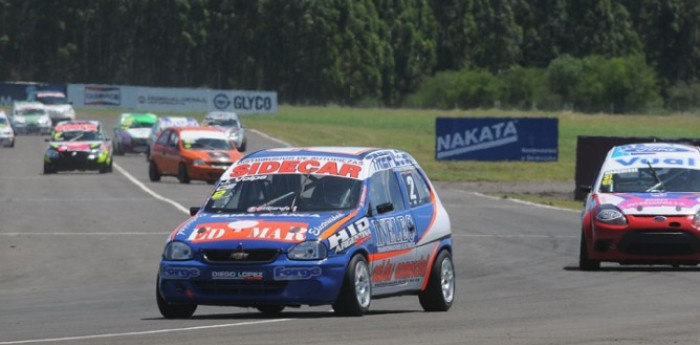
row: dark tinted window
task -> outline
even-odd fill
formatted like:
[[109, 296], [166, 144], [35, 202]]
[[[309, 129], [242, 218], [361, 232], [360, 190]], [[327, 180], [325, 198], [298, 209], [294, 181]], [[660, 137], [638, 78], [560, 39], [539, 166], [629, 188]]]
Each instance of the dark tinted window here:
[[412, 170], [402, 172], [401, 177], [405, 185], [408, 196], [409, 204], [413, 207], [428, 203], [430, 202], [430, 190], [423, 176], [416, 170], [412, 168]]

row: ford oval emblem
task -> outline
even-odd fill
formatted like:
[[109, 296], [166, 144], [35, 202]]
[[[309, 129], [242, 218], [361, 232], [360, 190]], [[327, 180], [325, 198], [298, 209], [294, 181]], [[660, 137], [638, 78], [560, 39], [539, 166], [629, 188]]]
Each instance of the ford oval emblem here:
[[656, 216], [652, 219], [654, 219], [654, 221], [659, 222], [665, 222], [667, 219], [667, 217], [663, 216]]

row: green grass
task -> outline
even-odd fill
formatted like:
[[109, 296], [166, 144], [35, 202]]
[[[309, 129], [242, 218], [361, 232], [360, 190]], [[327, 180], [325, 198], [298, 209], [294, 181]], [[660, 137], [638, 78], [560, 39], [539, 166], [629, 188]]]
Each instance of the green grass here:
[[[585, 114], [566, 112], [556, 112], [481, 110], [454, 110], [450, 111], [405, 109], [373, 109], [338, 107], [314, 107], [280, 106], [276, 115], [244, 115], [243, 120], [246, 127], [257, 129], [298, 146], [310, 146], [329, 145], [387, 147], [402, 149], [412, 154], [426, 170], [433, 180], [454, 181], [528, 181], [545, 180], [572, 181], [574, 177], [576, 141], [579, 135], [677, 137], [697, 137], [700, 132], [700, 116], [691, 114], [659, 115], [629, 115]], [[436, 161], [434, 157], [435, 137], [435, 120], [437, 116], [452, 117], [547, 117], [559, 119], [559, 161], [546, 163], [518, 162]], [[114, 110], [94, 111], [77, 111], [81, 114], [88, 113], [95, 116], [120, 113]], [[188, 114], [201, 119], [204, 114]], [[106, 123], [106, 128], [111, 128], [112, 123]]]

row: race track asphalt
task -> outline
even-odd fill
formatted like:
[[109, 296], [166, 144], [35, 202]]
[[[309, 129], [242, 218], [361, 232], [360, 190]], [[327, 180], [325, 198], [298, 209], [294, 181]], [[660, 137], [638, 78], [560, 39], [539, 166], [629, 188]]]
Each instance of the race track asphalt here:
[[[699, 344], [700, 276], [697, 268], [637, 267], [606, 266], [601, 272], [579, 272], [577, 265], [580, 229], [578, 212], [544, 207], [502, 199], [491, 198], [459, 188], [435, 185], [451, 216], [455, 241], [454, 256], [457, 273], [457, 293], [454, 307], [447, 313], [423, 313], [416, 296], [374, 300], [369, 314], [359, 318], [335, 317], [328, 307], [288, 309], [278, 318], [265, 318], [255, 310], [229, 307], [200, 307], [191, 320], [168, 320], [161, 318], [154, 299], [157, 265], [167, 233], [188, 217], [182, 208], [201, 204], [212, 186], [197, 181], [185, 186], [168, 176], [158, 183], [148, 182], [146, 161], [142, 155], [116, 156], [114, 173], [81, 172], [42, 176], [42, 155], [46, 144], [41, 136], [21, 136], [14, 149], [0, 149], [0, 345], [19, 344], [415, 344]], [[278, 142], [250, 132], [249, 150], [282, 145]], [[161, 197], [147, 193], [139, 184]]]

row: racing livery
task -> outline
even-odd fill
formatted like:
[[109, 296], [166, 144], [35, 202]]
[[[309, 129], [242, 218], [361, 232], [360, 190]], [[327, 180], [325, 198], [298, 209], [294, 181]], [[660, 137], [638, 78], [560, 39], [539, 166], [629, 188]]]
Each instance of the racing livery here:
[[15, 141], [15, 135], [13, 130], [11, 126], [10, 127], [10, 122], [4, 111], [0, 110], [0, 147], [14, 147]]
[[678, 144], [657, 143], [617, 146], [610, 150], [587, 198], [582, 215], [582, 234], [580, 246], [579, 265], [582, 270], [597, 270], [602, 262], [616, 262], [622, 264], [644, 264], [697, 265], [700, 261], [700, 152], [698, 147]]
[[164, 129], [172, 127], [193, 127], [200, 126], [196, 119], [188, 117], [162, 117], [157, 120], [155, 124], [152, 128], [148, 136], [147, 140], [148, 148], [146, 152], [146, 160], [149, 161], [150, 157], [150, 150]]
[[118, 124], [114, 129], [113, 146], [114, 150], [114, 154], [119, 155], [126, 153], [137, 153], [146, 152], [149, 146], [147, 140], [152, 128], [155, 124], [157, 120], [157, 116], [149, 113], [147, 114], [124, 113], [120, 115]]
[[44, 174], [51, 174], [60, 171], [81, 170], [97, 170], [101, 173], [112, 172], [112, 147], [110, 143], [102, 132], [99, 121], [85, 121], [77, 120], [60, 122], [54, 129], [49, 140], [49, 146], [44, 155]]
[[279, 313], [287, 306], [331, 304], [337, 314], [361, 315], [368, 311], [372, 299], [403, 294], [417, 294], [424, 309], [428, 311], [447, 311], [453, 303], [455, 284], [450, 220], [433, 187], [418, 163], [408, 153], [390, 149], [325, 147], [272, 149], [255, 152], [238, 161], [225, 172], [202, 207], [190, 210], [193, 216], [175, 229], [167, 240], [160, 265], [156, 295], [160, 313], [167, 318], [189, 318], [199, 305], [221, 305], [254, 307], [265, 313]]

